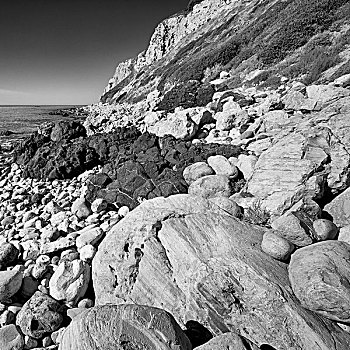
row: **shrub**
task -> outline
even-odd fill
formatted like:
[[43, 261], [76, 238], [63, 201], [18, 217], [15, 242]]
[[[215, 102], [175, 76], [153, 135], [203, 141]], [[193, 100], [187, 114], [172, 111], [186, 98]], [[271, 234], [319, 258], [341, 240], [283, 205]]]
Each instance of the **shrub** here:
[[243, 220], [251, 224], [262, 226], [269, 227], [270, 214], [266, 209], [262, 207], [261, 201], [257, 201], [253, 203], [251, 207], [244, 210], [244, 213]]
[[164, 97], [158, 106], [158, 110], [165, 110], [171, 112], [177, 107], [189, 108], [197, 106], [204, 106], [210, 102], [215, 91], [215, 89], [210, 85], [201, 85], [199, 81], [189, 81], [189, 82], [176, 85], [176, 86], [164, 95]]

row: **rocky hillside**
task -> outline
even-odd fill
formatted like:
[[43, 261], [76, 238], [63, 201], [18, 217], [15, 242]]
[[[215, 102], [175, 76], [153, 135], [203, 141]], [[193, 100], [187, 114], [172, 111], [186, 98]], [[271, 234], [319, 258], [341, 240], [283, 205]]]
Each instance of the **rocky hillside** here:
[[250, 84], [277, 87], [282, 76], [291, 79], [299, 78], [309, 84], [316, 81], [329, 82], [350, 71], [348, 49], [350, 8], [347, 0], [310, 0], [306, 1], [292, 0], [283, 1], [279, 0], [268, 1], [254, 0], [248, 1], [218, 0], [205, 0], [203, 1], [192, 1], [187, 10], [164, 21], [158, 25], [150, 41], [148, 48], [136, 58], [119, 64], [101, 99], [102, 102], [125, 101], [139, 101], [146, 97], [149, 92], [156, 90], [163, 94], [177, 84], [185, 84], [192, 79], [205, 83], [218, 77], [220, 71], [229, 71], [230, 79], [224, 83], [229, 88]]

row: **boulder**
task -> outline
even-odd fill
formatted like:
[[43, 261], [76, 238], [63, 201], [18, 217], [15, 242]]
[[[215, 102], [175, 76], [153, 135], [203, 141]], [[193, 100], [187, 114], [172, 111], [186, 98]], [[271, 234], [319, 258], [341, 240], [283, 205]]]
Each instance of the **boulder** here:
[[188, 189], [188, 193], [195, 196], [199, 196], [205, 198], [218, 197], [222, 196], [225, 197], [229, 197], [233, 193], [232, 190], [230, 180], [228, 176], [224, 175], [209, 175], [200, 178], [195, 181], [190, 185]]
[[336, 197], [329, 203], [324, 207], [324, 210], [330, 214], [332, 216], [334, 224], [338, 226], [338, 227], [342, 227], [346, 226], [350, 224], [350, 188], [346, 189], [346, 190]]
[[0, 302], [6, 301], [14, 295], [20, 288], [22, 283], [23, 277], [23, 273], [21, 269], [16, 267], [14, 269], [6, 271], [0, 271]]
[[186, 110], [180, 111], [168, 115], [166, 119], [163, 119], [157, 122], [153, 126], [148, 127], [148, 131], [160, 137], [167, 135], [173, 135], [176, 139], [185, 140], [191, 140], [194, 136], [198, 129], [198, 125], [194, 123], [188, 114]]
[[94, 246], [95, 245], [99, 243], [102, 238], [103, 238], [104, 234], [103, 230], [99, 227], [94, 227], [90, 228], [84, 228], [76, 239], [76, 245], [78, 249], [79, 249], [86, 245], [90, 244]]
[[67, 303], [74, 305], [81, 299], [83, 298], [89, 285], [91, 271], [90, 267], [87, 263], [77, 259], [72, 261], [65, 261], [61, 262], [51, 278], [49, 284], [50, 295], [55, 299], [64, 301]]
[[17, 315], [16, 323], [24, 334], [36, 339], [41, 339], [46, 334], [58, 330], [63, 320], [61, 305], [56, 300], [45, 294], [39, 291], [37, 291], [23, 306]]
[[236, 165], [239, 170], [243, 173], [243, 176], [245, 180], [249, 180], [253, 174], [254, 172], [255, 165], [258, 160], [258, 158], [254, 155], [248, 155], [240, 154]]
[[205, 162], [197, 162], [193, 164], [186, 167], [183, 172], [183, 176], [188, 185], [190, 185], [195, 181], [200, 178], [204, 176], [211, 175], [215, 174], [213, 169]]
[[86, 136], [86, 131], [83, 125], [80, 123], [76, 121], [61, 121], [56, 123], [51, 132], [50, 137], [52, 141], [57, 142], [58, 142], [64, 139], [70, 140], [71, 139], [77, 138], [82, 136], [82, 137]]
[[215, 204], [228, 213], [235, 217], [240, 218], [241, 218], [243, 214], [243, 210], [242, 209], [235, 201], [230, 199], [230, 198], [225, 197], [221, 196], [220, 197], [216, 197], [208, 198], [210, 202]]
[[93, 213], [98, 213], [106, 209], [108, 205], [108, 204], [104, 199], [100, 198], [97, 198], [91, 205], [91, 209]]
[[313, 222], [313, 227], [317, 241], [321, 241], [335, 239], [339, 231], [337, 227], [334, 223], [329, 220], [325, 219], [318, 219]]
[[350, 246], [350, 225], [348, 225], [341, 228], [340, 227], [339, 233], [338, 240], [344, 242], [348, 243]]
[[16, 258], [17, 259], [20, 252], [19, 251], [13, 244], [9, 243], [4, 243], [0, 245], [0, 270], [4, 270], [5, 269], [13, 263], [16, 262]]
[[7, 325], [0, 328], [0, 349], [3, 350], [22, 350], [24, 346], [24, 339], [22, 335], [18, 329], [15, 325], [11, 324], [12, 325]]
[[208, 165], [213, 169], [216, 175], [225, 175], [229, 177], [234, 178], [238, 176], [238, 170], [236, 166], [230, 163], [228, 159], [225, 157], [220, 155], [216, 155], [214, 156], [210, 156], [207, 160]]
[[304, 226], [300, 219], [293, 213], [287, 213], [273, 221], [271, 225], [273, 229], [277, 230], [279, 235], [299, 247], [309, 245], [313, 243], [313, 239], [311, 234], [305, 230]]
[[163, 310], [151, 307], [130, 304], [128, 305], [110, 305], [94, 307], [77, 315], [66, 329], [62, 336], [58, 350], [91, 350], [104, 349], [113, 343], [113, 349], [117, 350], [132, 349], [161, 349], [192, 350], [190, 342], [179, 326], [171, 315]]
[[350, 246], [346, 243], [338, 241], [328, 241], [326, 242], [320, 242], [297, 250], [292, 256], [289, 268], [289, 276], [292, 288], [294, 293], [304, 307], [321, 315], [333, 320], [346, 323], [350, 322], [350, 285], [349, 281], [350, 269]]
[[282, 261], [289, 260], [290, 256], [294, 249], [294, 245], [276, 233], [268, 231], [264, 234], [263, 239], [261, 245], [262, 251], [269, 255], [275, 259]]
[[350, 339], [350, 335], [327, 320], [322, 320], [313, 313], [306, 310], [296, 301], [290, 287], [286, 265], [275, 260], [261, 251], [260, 246], [264, 229], [241, 222], [205, 199], [188, 195], [177, 195], [167, 198], [157, 198], [144, 202], [115, 225], [103, 240], [93, 261], [93, 282], [97, 305], [106, 304], [122, 304], [128, 302], [162, 308], [171, 312], [180, 325], [185, 325], [188, 321], [195, 320], [207, 328], [215, 335], [235, 330], [258, 346], [265, 345], [281, 350], [318, 348], [325, 350], [346, 349]]
[[92, 212], [90, 207], [86, 201], [85, 198], [77, 198], [73, 203], [71, 209], [72, 213], [76, 215], [79, 219], [84, 219], [88, 217]]
[[344, 97], [349, 96], [350, 96], [350, 92], [347, 88], [337, 87], [329, 85], [311, 85], [306, 87], [306, 92], [308, 97], [316, 101], [323, 107]]
[[266, 208], [275, 215], [280, 215], [285, 211], [291, 207], [302, 198], [317, 198], [323, 195], [323, 185], [326, 179], [326, 174], [321, 172], [319, 174], [316, 169], [321, 169], [328, 156], [327, 152], [330, 145], [330, 132], [326, 130], [322, 130], [314, 133], [308, 133], [305, 135], [301, 132], [293, 133], [283, 138], [261, 154], [255, 166], [254, 172], [247, 184], [247, 192], [260, 199]]

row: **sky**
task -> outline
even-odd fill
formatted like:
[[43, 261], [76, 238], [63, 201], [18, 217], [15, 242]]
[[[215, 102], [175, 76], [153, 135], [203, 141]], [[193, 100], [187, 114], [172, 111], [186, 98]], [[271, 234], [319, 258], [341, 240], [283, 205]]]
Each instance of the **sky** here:
[[114, 71], [117, 63], [134, 56], [145, 49], [156, 25], [163, 19], [186, 8], [188, 0], [7, 0], [2, 0], [0, 11], [0, 105], [43, 105], [47, 104], [62, 105], [83, 105], [97, 102]]

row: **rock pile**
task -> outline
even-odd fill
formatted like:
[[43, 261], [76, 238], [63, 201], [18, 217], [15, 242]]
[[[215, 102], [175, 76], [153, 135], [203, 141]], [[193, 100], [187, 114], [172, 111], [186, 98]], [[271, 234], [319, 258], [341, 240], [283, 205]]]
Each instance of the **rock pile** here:
[[[16, 150], [16, 163], [2, 172], [0, 180], [0, 344], [5, 349], [99, 349], [112, 342], [120, 349], [220, 349], [225, 348], [252, 349], [303, 349], [346, 350], [350, 344], [349, 311], [350, 284], [349, 280], [350, 236], [348, 205], [350, 150], [348, 114], [350, 93], [347, 89], [328, 85], [308, 86], [290, 83], [275, 91], [263, 93], [250, 89], [217, 93], [208, 106], [172, 112], [148, 111], [145, 119], [131, 127], [122, 123], [111, 133], [88, 133], [79, 123], [48, 125]], [[106, 120], [96, 128], [110, 128]]]

